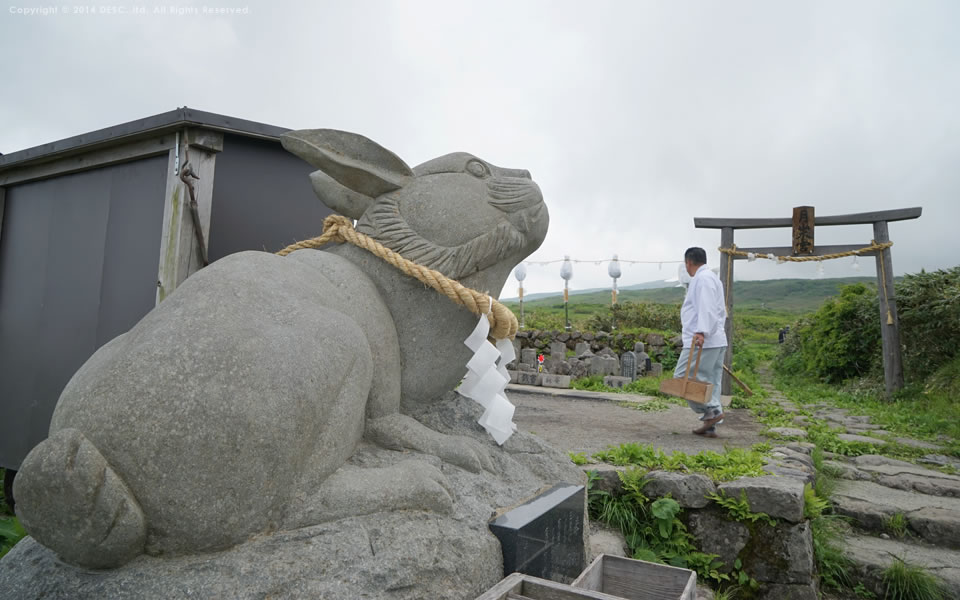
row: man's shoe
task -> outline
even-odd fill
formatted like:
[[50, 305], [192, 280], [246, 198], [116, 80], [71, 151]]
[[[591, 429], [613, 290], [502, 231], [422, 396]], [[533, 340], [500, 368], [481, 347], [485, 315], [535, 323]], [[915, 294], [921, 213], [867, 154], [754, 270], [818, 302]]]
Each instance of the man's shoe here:
[[705, 433], [709, 429], [724, 419], [725, 414], [721, 412], [710, 418], [703, 420], [703, 425], [699, 428], [694, 430], [694, 433], [701, 435]]

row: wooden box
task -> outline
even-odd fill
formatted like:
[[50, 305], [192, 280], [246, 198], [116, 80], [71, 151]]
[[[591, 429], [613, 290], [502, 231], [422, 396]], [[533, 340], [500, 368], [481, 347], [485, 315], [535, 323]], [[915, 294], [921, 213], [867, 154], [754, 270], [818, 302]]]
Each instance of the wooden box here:
[[486, 592], [476, 598], [476, 600], [622, 600], [621, 598], [604, 593], [575, 587], [519, 573], [512, 573]]
[[693, 379], [674, 378], [661, 381], [660, 392], [668, 395], [677, 397], [701, 404], [705, 404], [709, 402], [713, 393], [713, 384], [707, 384]]
[[696, 600], [696, 574], [690, 570], [616, 556], [600, 554], [572, 584], [573, 587], [598, 592], [620, 598], [635, 600]]

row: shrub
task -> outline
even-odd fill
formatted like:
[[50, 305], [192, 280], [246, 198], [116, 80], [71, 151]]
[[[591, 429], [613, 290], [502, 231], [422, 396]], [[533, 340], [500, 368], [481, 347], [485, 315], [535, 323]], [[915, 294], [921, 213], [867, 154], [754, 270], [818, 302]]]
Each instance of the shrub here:
[[784, 345], [783, 352], [799, 351], [800, 364], [804, 370], [828, 382], [838, 382], [852, 377], [866, 375], [876, 363], [881, 351], [880, 324], [875, 292], [862, 283], [842, 287], [840, 295], [825, 302], [817, 312], [805, 322], [798, 323], [790, 334], [791, 343]]
[[920, 379], [929, 375], [958, 355], [958, 344], [960, 340], [960, 266], [945, 270], [905, 275], [896, 285], [896, 299], [901, 329], [901, 340], [904, 345], [904, 371]]
[[[880, 299], [874, 286], [857, 284], [841, 287], [840, 295], [827, 301], [812, 315], [797, 321], [782, 347], [778, 367], [781, 372], [805, 372], [832, 383], [869, 374], [879, 375], [882, 368], [881, 335]], [[939, 385], [950, 385], [960, 368], [951, 362], [960, 355], [960, 266], [949, 269], [905, 275], [895, 285], [905, 374], [909, 381], [922, 381], [931, 376], [939, 377]]]
[[611, 331], [615, 320], [618, 328], [623, 329], [634, 328], [649, 329], [661, 331], [681, 331], [680, 310], [680, 304], [661, 304], [638, 302], [624, 302], [607, 308], [605, 311], [595, 314], [588, 323], [588, 329], [596, 331]]

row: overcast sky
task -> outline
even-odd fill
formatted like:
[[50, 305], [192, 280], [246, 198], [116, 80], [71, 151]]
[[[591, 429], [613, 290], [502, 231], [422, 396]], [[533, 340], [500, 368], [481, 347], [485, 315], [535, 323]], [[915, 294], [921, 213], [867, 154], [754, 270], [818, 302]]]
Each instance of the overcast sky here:
[[[549, 1], [363, 0], [292, 3], [237, 0], [193, 2], [32, 3], [8, 0], [0, 14], [0, 152], [11, 152], [185, 106], [290, 128], [334, 127], [364, 134], [400, 155], [411, 166], [452, 151], [469, 151], [499, 166], [528, 169], [541, 187], [552, 217], [548, 238], [531, 260], [619, 258], [652, 261], [679, 260], [686, 246], [705, 246], [711, 266], [718, 264], [719, 231], [694, 229], [693, 217], [789, 217], [794, 206], [815, 205], [817, 216], [923, 206], [921, 219], [890, 224], [896, 274], [958, 265], [960, 192], [960, 3], [953, 1], [657, 1]], [[816, 265], [780, 265], [737, 262], [737, 279], [813, 277]], [[816, 243], [870, 243], [871, 226], [818, 228]], [[677, 264], [624, 266], [620, 286], [675, 276]], [[559, 264], [528, 266], [527, 292], [560, 290]], [[738, 246], [790, 245], [789, 229], [739, 231]], [[606, 265], [575, 264], [572, 289], [609, 286]], [[874, 259], [861, 259], [858, 273], [849, 258], [826, 263], [826, 276], [874, 275]], [[232, 15], [203, 15], [203, 6], [247, 11]], [[100, 14], [143, 6], [144, 15]], [[41, 7], [59, 7], [48, 15], [27, 13]], [[515, 295], [516, 282], [506, 284], [503, 296]]]

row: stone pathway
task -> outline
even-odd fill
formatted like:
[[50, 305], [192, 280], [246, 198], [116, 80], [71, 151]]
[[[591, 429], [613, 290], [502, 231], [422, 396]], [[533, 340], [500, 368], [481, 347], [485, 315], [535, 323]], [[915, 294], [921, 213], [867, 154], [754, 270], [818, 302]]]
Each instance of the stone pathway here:
[[[847, 556], [852, 560], [858, 577], [875, 592], [882, 595], [882, 574], [895, 560], [901, 559], [912, 565], [923, 567], [943, 580], [949, 597], [960, 598], [960, 477], [915, 464], [878, 455], [851, 457], [830, 455], [832, 459], [824, 462], [840, 479], [832, 498], [835, 512], [849, 518], [853, 527], [845, 539]], [[837, 436], [842, 440], [880, 445], [889, 441], [932, 451], [919, 462], [937, 466], [960, 467], [958, 459], [935, 453], [942, 447], [930, 442], [893, 436], [865, 416], [849, 414], [847, 410], [825, 405], [796, 406], [768, 383], [763, 383], [771, 398], [787, 412], [797, 413], [803, 410], [845, 431]], [[770, 431], [782, 436], [804, 439], [809, 417], [799, 414], [793, 418], [797, 428], [775, 428]], [[890, 524], [899, 520], [904, 529], [898, 532]]]

